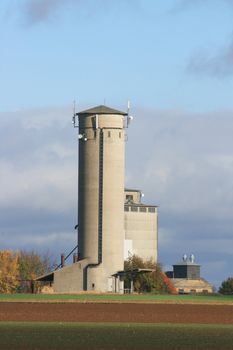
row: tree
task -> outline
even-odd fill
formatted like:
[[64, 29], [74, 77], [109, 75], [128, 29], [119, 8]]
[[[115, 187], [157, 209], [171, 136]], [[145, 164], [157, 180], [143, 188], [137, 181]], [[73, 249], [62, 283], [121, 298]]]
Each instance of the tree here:
[[132, 276], [131, 271], [135, 269], [152, 269], [155, 271], [151, 272], [135, 274], [133, 278], [134, 290], [138, 292], [145, 292], [168, 293], [176, 293], [176, 291], [170, 280], [166, 277], [162, 270], [161, 265], [152, 261], [152, 259], [144, 261], [143, 259], [136, 255], [133, 255], [127, 259], [124, 264], [124, 270], [128, 272], [125, 279], [125, 284], [129, 289]]
[[[54, 267], [52, 263], [49, 254], [40, 255], [33, 251], [27, 251], [13, 252], [9, 250], [0, 251], [0, 293], [27, 292], [32, 292], [32, 288], [34, 284], [33, 280], [40, 275], [46, 274], [48, 272]], [[40, 282], [37, 283], [37, 288], [40, 288]]]
[[20, 285], [18, 289], [19, 292], [31, 292], [32, 290], [32, 284], [31, 282], [37, 277], [44, 274], [48, 273], [52, 268], [52, 264], [50, 260], [49, 254], [47, 254], [41, 255], [33, 251], [26, 251], [24, 250], [19, 252], [19, 271]]
[[219, 289], [219, 293], [229, 295], [229, 294], [233, 294], [233, 277], [229, 277], [227, 280], [223, 281]]
[[15, 292], [19, 284], [19, 256], [18, 252], [13, 252], [9, 250], [4, 250], [6, 251], [0, 251], [0, 293], [11, 293]]

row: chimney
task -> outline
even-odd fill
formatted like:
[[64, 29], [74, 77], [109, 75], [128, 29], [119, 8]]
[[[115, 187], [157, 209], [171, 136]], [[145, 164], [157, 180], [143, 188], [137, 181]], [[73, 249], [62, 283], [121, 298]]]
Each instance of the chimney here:
[[78, 260], [78, 255], [79, 254], [75, 253], [73, 255], [73, 263], [76, 263]]
[[65, 266], [65, 255], [63, 252], [61, 255], [61, 268]]

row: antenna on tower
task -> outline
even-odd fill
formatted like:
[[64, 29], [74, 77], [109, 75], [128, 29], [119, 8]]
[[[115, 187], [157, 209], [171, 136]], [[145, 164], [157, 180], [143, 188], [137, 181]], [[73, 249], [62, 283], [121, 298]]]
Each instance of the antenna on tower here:
[[128, 99], [127, 110], [127, 119], [126, 126], [128, 129], [130, 122], [134, 119], [132, 118], [134, 117], [129, 115], [130, 109], [130, 102]]
[[130, 107], [130, 100], [128, 100], [127, 105], [127, 115], [129, 115]]
[[76, 102], [74, 99], [73, 104], [73, 111], [72, 122], [74, 127], [78, 127], [78, 125], [76, 125]]

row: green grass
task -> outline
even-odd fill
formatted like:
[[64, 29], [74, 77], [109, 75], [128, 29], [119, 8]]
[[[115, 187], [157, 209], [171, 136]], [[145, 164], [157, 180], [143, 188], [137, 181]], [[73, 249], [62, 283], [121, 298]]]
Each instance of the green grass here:
[[219, 349], [233, 349], [232, 337], [233, 333], [233, 325], [225, 326], [217, 325], [151, 324], [141, 324], [85, 323], [28, 323], [4, 322], [0, 324], [0, 349], [8, 350], [35, 349], [39, 350], [42, 349], [70, 349], [68, 350], [77, 349], [100, 349], [105, 350], [122, 349], [126, 350], [131, 349], [137, 350], [142, 349], [163, 349], [196, 350], [201, 349], [210, 350]]
[[127, 294], [123, 295], [115, 294], [0, 294], [0, 301], [49, 301], [64, 302], [68, 301], [93, 302], [109, 302], [113, 301], [128, 302], [166, 302], [182, 303], [182, 302], [205, 303], [233, 303], [233, 296], [213, 295], [163, 295], [143, 294], [139, 295], [135, 294]]

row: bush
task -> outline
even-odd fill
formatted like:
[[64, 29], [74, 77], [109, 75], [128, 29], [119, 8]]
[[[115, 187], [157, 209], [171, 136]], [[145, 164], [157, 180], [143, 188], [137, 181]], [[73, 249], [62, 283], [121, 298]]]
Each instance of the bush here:
[[[32, 281], [37, 277], [44, 274], [48, 273], [52, 268], [52, 263], [51, 265], [49, 254], [40, 255], [33, 251], [20, 251], [18, 261], [19, 259], [19, 272], [20, 284], [18, 290], [18, 292], [28, 293], [34, 290], [34, 285]], [[40, 282], [35, 285], [40, 289]]]
[[227, 280], [223, 281], [220, 288], [219, 289], [219, 293], [226, 295], [228, 295], [233, 294], [233, 277], [229, 277]]
[[[143, 292], [164, 293], [177, 293], [174, 287], [170, 281], [165, 275], [162, 270], [161, 265], [152, 261], [152, 259], [143, 261], [143, 259], [136, 255], [133, 255], [127, 259], [124, 264], [124, 270], [128, 272], [125, 278], [125, 288], [130, 288], [131, 281], [133, 278], [133, 284], [135, 292]], [[131, 271], [135, 269], [153, 269], [153, 272], [149, 272], [134, 274], [133, 275]]]

